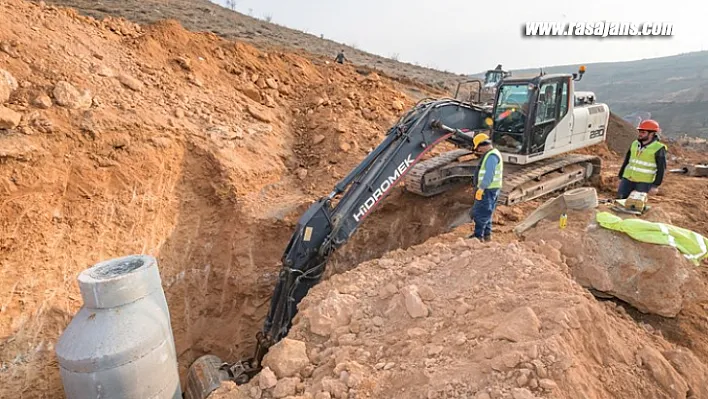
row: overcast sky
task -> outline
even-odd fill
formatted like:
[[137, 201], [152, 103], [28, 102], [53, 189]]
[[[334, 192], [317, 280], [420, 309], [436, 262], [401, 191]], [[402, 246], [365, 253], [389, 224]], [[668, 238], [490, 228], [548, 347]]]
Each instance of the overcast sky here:
[[[706, 14], [694, 6], [706, 7], [705, 3], [688, 0], [659, 1], [655, 0], [536, 0], [513, 0], [485, 2], [470, 0], [237, 0], [236, 11], [261, 18], [271, 14], [273, 22], [351, 45], [363, 50], [383, 56], [398, 54], [400, 60], [461, 73], [475, 73], [495, 67], [500, 62], [506, 70], [567, 64], [630, 60], [663, 56], [708, 49], [708, 25], [705, 21]], [[667, 38], [584, 38], [522, 37], [522, 26], [528, 21], [577, 22], [592, 22], [601, 20], [621, 22], [669, 22], [674, 24], [673, 37]], [[212, 0], [225, 5], [227, 0]]]

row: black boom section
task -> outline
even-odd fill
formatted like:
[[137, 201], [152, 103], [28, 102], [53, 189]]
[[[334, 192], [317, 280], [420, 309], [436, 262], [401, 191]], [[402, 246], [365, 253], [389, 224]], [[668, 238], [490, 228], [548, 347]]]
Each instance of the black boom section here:
[[[445, 100], [427, 104], [414, 109], [389, 131], [387, 138], [372, 154], [378, 152], [376, 157], [359, 165], [363, 170], [353, 176], [353, 182], [334, 211], [332, 244], [335, 248], [344, 244], [363, 221], [390, 192], [393, 188], [421, 158], [426, 153], [436, 145], [448, 139], [459, 145], [471, 145], [471, 137], [462, 134], [454, 133], [433, 127], [434, 121], [454, 129], [464, 129], [477, 130], [482, 128], [485, 113], [480, 109], [455, 101]], [[344, 181], [351, 177], [347, 176]]]
[[[312, 287], [320, 281], [328, 259], [332, 251], [344, 244], [364, 220], [424, 154], [437, 144], [445, 140], [450, 140], [457, 144], [469, 145], [471, 138], [460, 133], [435, 127], [441, 124], [454, 129], [480, 129], [485, 115], [481, 109], [453, 100], [441, 100], [418, 105], [401, 118], [387, 133], [385, 140], [376, 148], [350, 173], [336, 185], [334, 191], [312, 205], [301, 217], [282, 258], [283, 266], [271, 300], [270, 308], [263, 329], [258, 338], [258, 347], [255, 355], [258, 364], [269, 347], [287, 335], [297, 310], [297, 305]], [[334, 197], [343, 193], [340, 202], [332, 209], [331, 203]]]

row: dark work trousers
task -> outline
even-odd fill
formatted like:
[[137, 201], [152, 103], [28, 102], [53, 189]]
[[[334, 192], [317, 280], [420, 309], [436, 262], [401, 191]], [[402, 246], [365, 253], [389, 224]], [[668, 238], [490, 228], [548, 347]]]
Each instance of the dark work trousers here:
[[618, 188], [617, 199], [627, 199], [632, 191], [636, 191], [646, 193], [648, 193], [652, 187], [652, 183], [639, 183], [630, 181], [622, 177]]
[[475, 200], [470, 215], [475, 224], [474, 233], [474, 237], [480, 239], [491, 238], [492, 228], [492, 215], [496, 208], [497, 201], [500, 189], [485, 189], [483, 195], [482, 200], [479, 201]]

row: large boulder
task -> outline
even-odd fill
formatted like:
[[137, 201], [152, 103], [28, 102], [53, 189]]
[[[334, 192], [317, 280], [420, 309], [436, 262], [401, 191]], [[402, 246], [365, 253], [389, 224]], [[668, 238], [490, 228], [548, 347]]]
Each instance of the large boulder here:
[[[576, 281], [585, 287], [593, 290], [598, 294], [615, 297], [628, 303], [643, 313], [651, 313], [667, 317], [675, 317], [681, 310], [686, 302], [706, 297], [706, 285], [696, 269], [679, 251], [672, 247], [640, 242], [623, 233], [605, 229], [595, 222], [595, 211], [568, 212], [568, 227], [561, 230], [556, 221], [543, 220], [532, 230], [526, 234], [528, 241], [538, 243], [539, 252], [550, 246], [558, 249], [565, 259], [571, 273]], [[657, 209], [656, 214], [664, 217], [666, 214]], [[671, 221], [661, 220], [667, 224]]]

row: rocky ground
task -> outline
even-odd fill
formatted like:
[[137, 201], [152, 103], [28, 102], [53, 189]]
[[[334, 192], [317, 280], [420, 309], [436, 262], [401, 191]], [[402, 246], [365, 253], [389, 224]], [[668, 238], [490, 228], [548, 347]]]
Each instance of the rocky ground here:
[[[55, 398], [63, 396], [53, 349], [55, 341], [82, 303], [75, 278], [81, 270], [105, 259], [137, 252], [157, 256], [171, 313], [182, 377], [195, 358], [209, 352], [230, 360], [250, 355], [267, 308], [280, 258], [300, 214], [360, 162], [401, 113], [421, 97], [445, 94], [424, 85], [405, 83], [349, 65], [326, 64], [301, 52], [264, 50], [206, 33], [190, 33], [172, 21], [143, 26], [119, 19], [93, 20], [74, 11], [20, 0], [0, 1], [0, 261], [0, 397]], [[510, 231], [539, 201], [512, 208], [501, 207], [495, 217], [497, 243], [484, 245], [463, 240], [471, 226], [450, 227], [471, 205], [469, 189], [462, 189], [426, 200], [398, 188], [335, 256], [328, 269], [333, 278], [314, 291], [291, 338], [304, 343], [309, 362], [301, 366], [295, 393], [340, 397], [345, 389], [379, 397], [454, 396], [456, 392], [494, 397], [506, 395], [608, 395], [635, 387], [648, 398], [697, 392], [695, 374], [708, 355], [706, 312], [698, 298], [684, 298], [677, 317], [665, 318], [597, 301], [571, 276], [571, 262], [536, 253], [534, 245], [521, 243]], [[656, 201], [676, 224], [707, 234], [706, 181], [672, 174]], [[618, 121], [606, 145], [584, 150], [601, 154], [606, 165], [600, 195], [611, 196], [621, 158], [611, 148], [632, 135], [632, 129]], [[349, 300], [361, 304], [360, 311], [343, 321], [321, 319], [321, 305], [336, 309]], [[673, 166], [700, 157], [679, 146], [671, 149]], [[516, 317], [534, 322], [519, 331], [530, 336], [514, 341]], [[576, 382], [591, 378], [606, 379], [608, 386]], [[289, 380], [277, 392], [290, 394], [294, 380]], [[261, 395], [274, 396], [273, 388], [265, 387]], [[409, 301], [416, 317], [406, 316]], [[558, 315], [568, 314], [565, 329]], [[266, 374], [266, 387], [274, 381]]]
[[[355, 43], [342, 44], [321, 36], [319, 32], [304, 32], [288, 28], [269, 21], [266, 16], [248, 16], [220, 6], [208, 0], [191, 0], [149, 1], [127, 0], [119, 2], [100, 2], [81, 0], [51, 0], [47, 3], [78, 9], [82, 14], [99, 19], [107, 17], [122, 17], [141, 24], [148, 24], [167, 19], [174, 19], [190, 31], [210, 32], [225, 38], [243, 41], [261, 47], [272, 47], [303, 50], [317, 57], [320, 62], [332, 62], [341, 49], [345, 50], [347, 61], [360, 68], [371, 68], [410, 84], [420, 82], [453, 91], [458, 82], [467, 78], [453, 73], [440, 71], [429, 66], [401, 62], [393, 55], [376, 55], [360, 50]], [[488, 68], [492, 69], [499, 63], [493, 59]], [[468, 71], [475, 74], [480, 71]]]
[[[511, 398], [700, 398], [708, 396], [705, 383], [708, 374], [704, 356], [670, 341], [650, 325], [635, 322], [623, 305], [599, 301], [580, 284], [583, 276], [601, 277], [604, 271], [594, 269], [591, 254], [597, 254], [598, 247], [567, 238], [588, 231], [588, 215], [570, 214], [571, 225], [560, 234], [557, 227], [542, 225], [528, 235], [534, 240], [510, 244], [484, 243], [445, 234], [439, 240], [386, 254], [382, 258], [360, 264], [355, 270], [334, 277], [311, 290], [287, 339], [276, 345], [264, 360], [264, 370], [246, 385], [227, 383], [211, 396], [215, 399], [246, 398]], [[641, 244], [598, 227], [590, 227], [594, 235], [623, 248], [618, 252], [605, 247], [599, 256], [609, 260], [609, 268], [630, 271], [633, 257], [645, 256], [641, 268], [656, 269], [651, 262], [662, 263], [668, 271], [655, 278], [650, 271], [637, 275], [637, 295], [648, 301], [668, 298], [667, 304], [647, 309], [661, 312], [673, 303], [671, 295], [686, 295], [684, 303], [706, 302], [705, 283], [688, 262], [669, 248]], [[692, 274], [696, 291], [663, 285], [677, 280], [676, 269]]]

